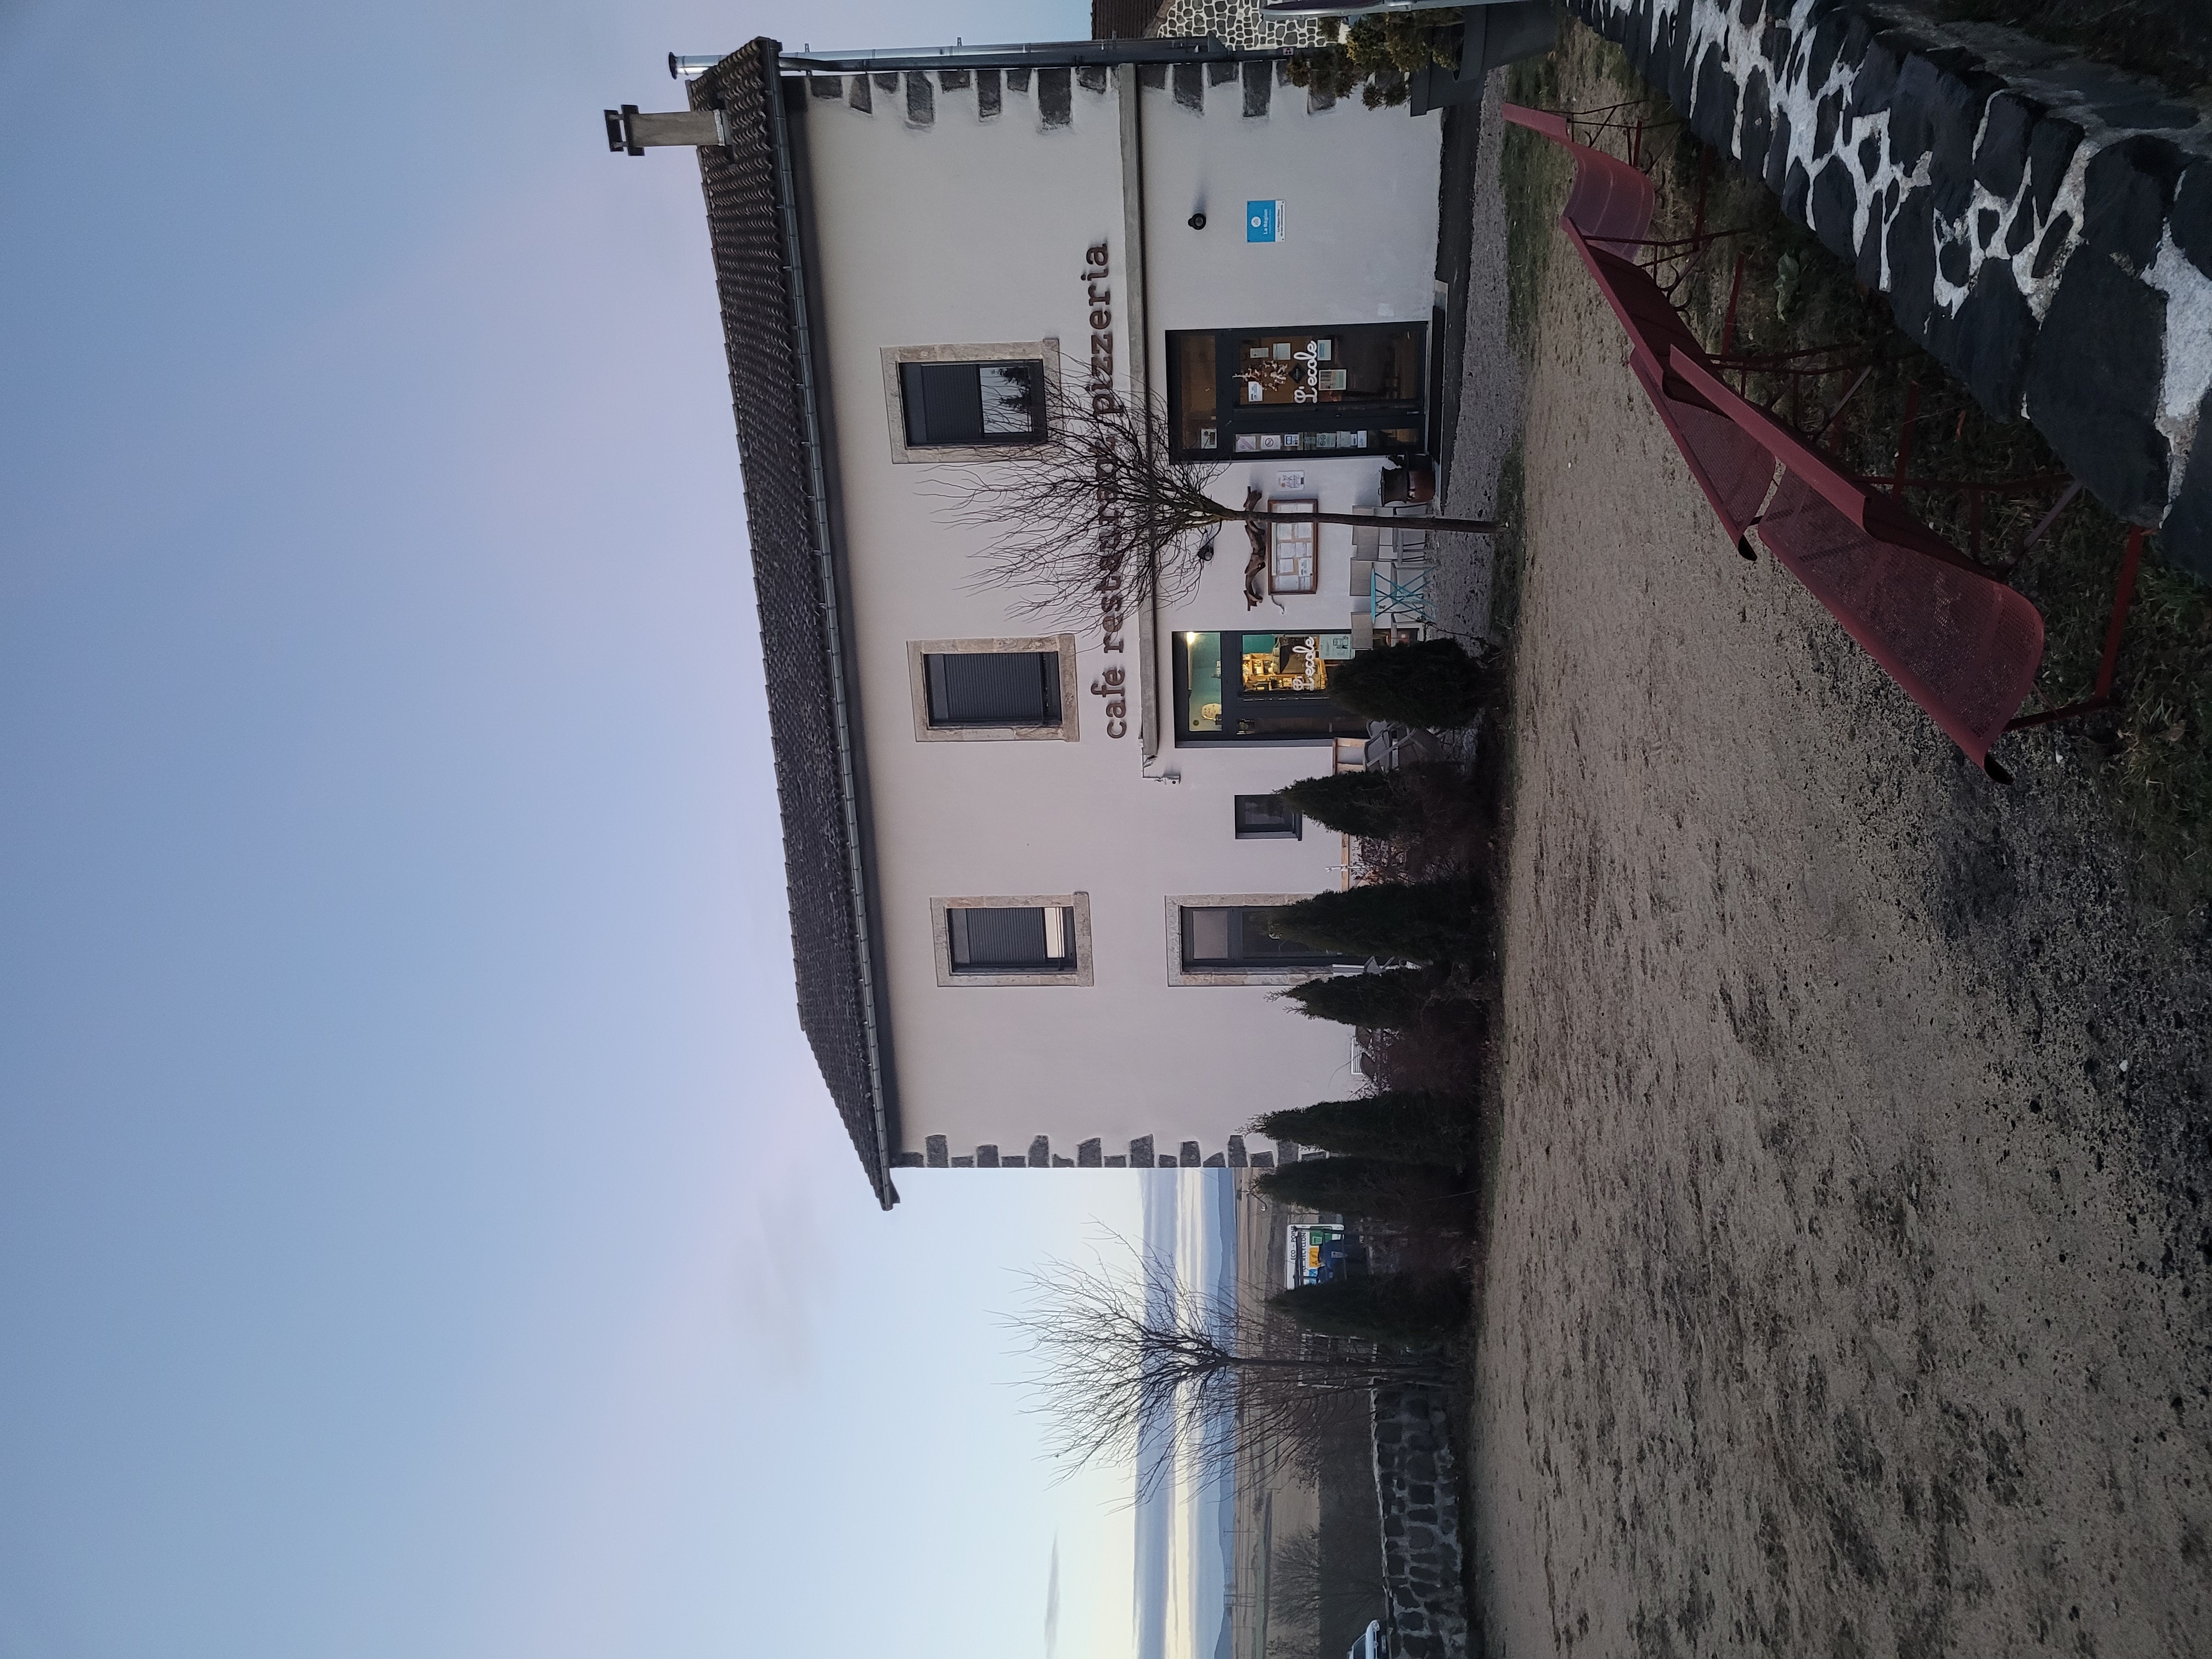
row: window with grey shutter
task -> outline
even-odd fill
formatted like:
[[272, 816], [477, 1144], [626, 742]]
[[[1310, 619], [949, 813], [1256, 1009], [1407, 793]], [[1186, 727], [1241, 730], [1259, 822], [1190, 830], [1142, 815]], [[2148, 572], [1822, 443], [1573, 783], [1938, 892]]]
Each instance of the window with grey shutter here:
[[1031, 728], [1059, 726], [1061, 719], [1060, 657], [1057, 652], [961, 652], [924, 656], [929, 720], [931, 726]]
[[900, 367], [900, 392], [908, 448], [1036, 443], [1045, 436], [1043, 364], [1033, 361], [1001, 362], [903, 362]]
[[1034, 908], [952, 908], [946, 911], [952, 971], [956, 974], [1019, 975], [1024, 973], [1064, 974], [1076, 971], [1074, 913], [1064, 906]]

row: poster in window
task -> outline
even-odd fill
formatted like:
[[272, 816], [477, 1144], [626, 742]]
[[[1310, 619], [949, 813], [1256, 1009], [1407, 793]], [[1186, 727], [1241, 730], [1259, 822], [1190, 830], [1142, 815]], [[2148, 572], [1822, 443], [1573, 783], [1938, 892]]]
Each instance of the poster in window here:
[[[1268, 587], [1275, 594], [1303, 594], [1318, 592], [1318, 521], [1277, 520], [1272, 522]], [[1318, 501], [1313, 498], [1271, 497], [1267, 507], [1272, 514], [1311, 514], [1318, 512]]]

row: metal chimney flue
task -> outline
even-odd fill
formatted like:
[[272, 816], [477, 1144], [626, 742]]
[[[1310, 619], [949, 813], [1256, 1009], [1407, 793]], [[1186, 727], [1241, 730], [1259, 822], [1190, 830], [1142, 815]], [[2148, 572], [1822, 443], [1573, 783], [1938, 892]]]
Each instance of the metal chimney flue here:
[[686, 82], [699, 78], [721, 59], [714, 56], [683, 56], [672, 52], [668, 56], [669, 71], [672, 79]]
[[649, 147], [722, 146], [732, 142], [727, 113], [720, 109], [659, 113], [641, 112], [636, 106], [626, 105], [603, 112], [610, 151], [641, 157]]

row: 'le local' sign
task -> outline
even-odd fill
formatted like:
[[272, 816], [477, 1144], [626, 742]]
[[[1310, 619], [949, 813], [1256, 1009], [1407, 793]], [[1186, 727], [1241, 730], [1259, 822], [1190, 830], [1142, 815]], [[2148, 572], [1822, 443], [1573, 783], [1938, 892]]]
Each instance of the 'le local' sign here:
[[1277, 243], [1285, 240], [1285, 202], [1277, 199], [1248, 201], [1246, 207], [1246, 228], [1248, 243]]

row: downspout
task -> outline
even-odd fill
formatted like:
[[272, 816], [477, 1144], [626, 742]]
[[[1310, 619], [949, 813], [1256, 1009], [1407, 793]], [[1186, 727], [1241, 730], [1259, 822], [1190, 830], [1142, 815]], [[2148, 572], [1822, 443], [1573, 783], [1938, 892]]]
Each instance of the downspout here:
[[888, 1212], [897, 1200], [891, 1180], [884, 1087], [858, 804], [857, 770], [836, 594], [823, 451], [813, 363], [813, 346], [802, 259], [796, 183], [793, 174], [780, 63], [767, 64], [769, 117], [775, 157], [778, 210], [783, 236], [785, 272], [789, 287], [810, 511], [817, 552], [823, 622], [830, 665], [831, 710], [838, 755], [838, 791], [846, 841], [848, 894], [855, 935], [863, 1045], [878, 1157], [880, 1206]]

